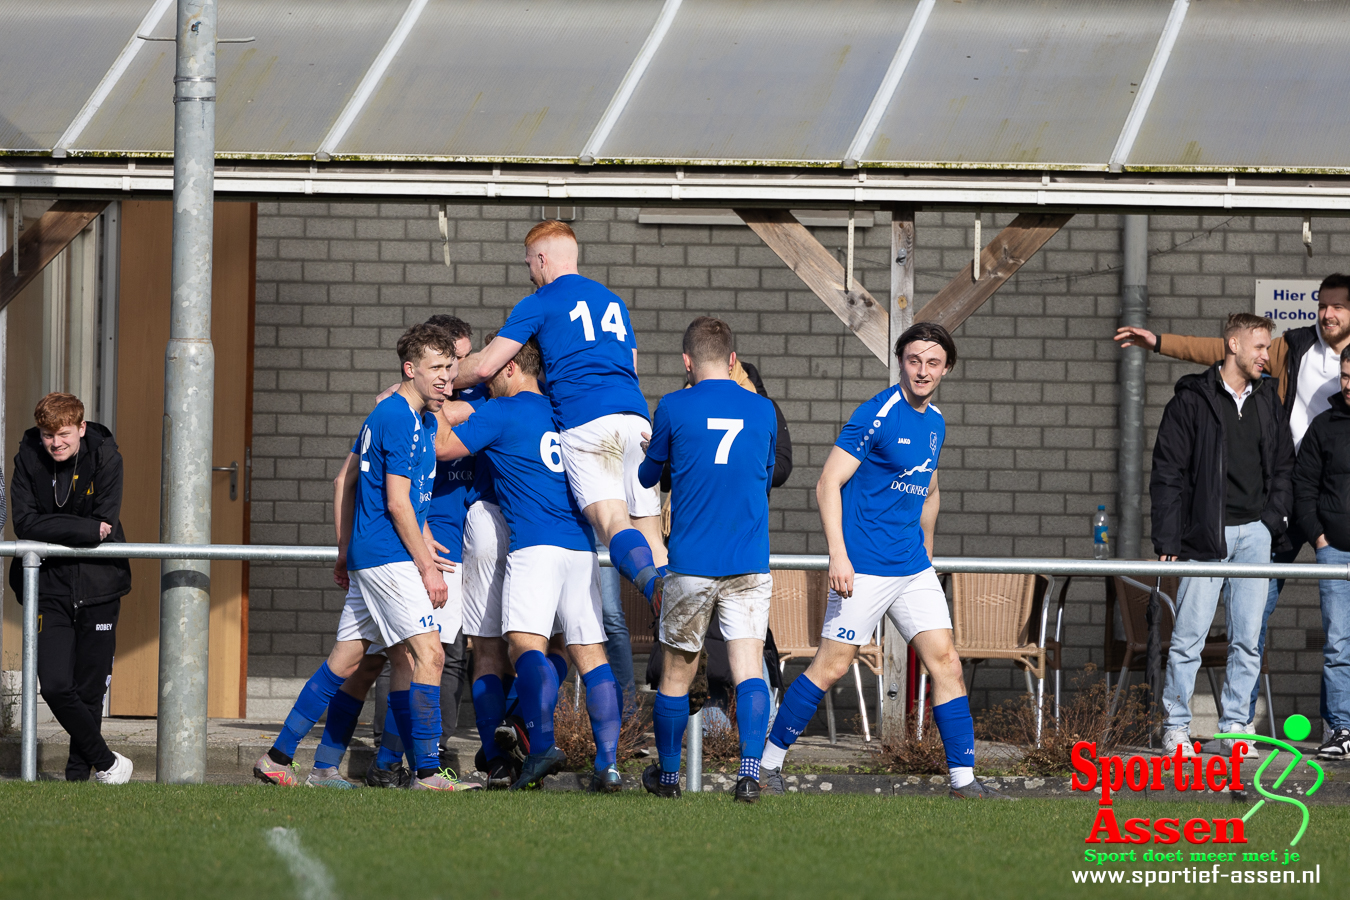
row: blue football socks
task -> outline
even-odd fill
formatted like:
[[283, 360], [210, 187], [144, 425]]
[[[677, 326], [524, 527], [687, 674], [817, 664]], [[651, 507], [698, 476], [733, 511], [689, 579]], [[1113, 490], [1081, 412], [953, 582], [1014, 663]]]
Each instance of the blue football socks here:
[[506, 697], [500, 678], [494, 674], [487, 674], [474, 681], [472, 687], [472, 697], [475, 714], [475, 721], [485, 759], [491, 768], [492, 761], [501, 755], [494, 738], [495, 731], [505, 718]]
[[410, 703], [410, 691], [391, 691], [388, 695], [388, 709], [394, 720], [399, 737], [410, 767], [416, 772], [416, 759], [412, 749], [412, 725]]
[[393, 704], [388, 702], [380, 743], [375, 760], [375, 766], [379, 769], [387, 771], [392, 770], [400, 764], [405, 752], [405, 746], [400, 735], [400, 730], [394, 714]]
[[516, 662], [516, 687], [519, 699], [519, 708], [529, 734], [531, 754], [543, 753], [554, 745], [554, 715], [560, 683], [555, 668], [541, 651], [531, 650], [520, 655]]
[[596, 747], [595, 770], [601, 773], [616, 762], [618, 741], [621, 725], [621, 692], [615, 690], [616, 684], [610, 665], [603, 664], [582, 675], [586, 690], [587, 706]]
[[804, 731], [826, 693], [803, 675], [795, 679], [786, 691], [769, 735], [769, 741], [779, 748], [785, 749], [791, 746]]
[[333, 672], [325, 661], [304, 685], [269, 754], [273, 761], [281, 765], [290, 765], [299, 744], [323, 715], [344, 681]]
[[962, 696], [932, 708], [933, 718], [943, 741], [952, 787], [960, 789], [973, 780], [974, 745], [973, 719], [969, 706], [968, 697]]
[[682, 745], [690, 713], [688, 694], [674, 697], [657, 692], [653, 714], [653, 723], [660, 767], [662, 784], [678, 784]]
[[435, 774], [440, 769], [439, 752], [439, 740], [441, 736], [440, 685], [414, 683], [410, 685], [409, 696], [412, 745], [412, 753], [416, 760], [415, 770], [419, 778], [425, 778]]
[[569, 668], [568, 660], [562, 655], [557, 653], [549, 653], [547, 656], [548, 661], [553, 665], [557, 674], [558, 681], [560, 685], [566, 680]]
[[646, 539], [638, 530], [630, 528], [619, 532], [611, 540], [609, 546], [610, 555], [614, 566], [627, 578], [641, 590], [648, 601], [652, 600], [656, 579], [658, 572], [655, 566], [651, 549]]
[[363, 700], [354, 697], [344, 691], [340, 690], [334, 694], [329, 704], [325, 728], [314, 758], [314, 768], [318, 769], [338, 767], [354, 734], [358, 717], [363, 706]]
[[740, 742], [740, 753], [741, 759], [738, 777], [748, 775], [758, 779], [761, 760], [765, 746], [770, 697], [768, 687], [763, 678], [753, 678], [740, 682], [736, 687], [736, 716]]

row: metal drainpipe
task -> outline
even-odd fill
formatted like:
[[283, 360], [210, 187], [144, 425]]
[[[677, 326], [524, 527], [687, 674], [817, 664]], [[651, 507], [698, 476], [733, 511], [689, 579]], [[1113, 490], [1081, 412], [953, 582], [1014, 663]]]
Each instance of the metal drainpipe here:
[[[1116, 556], [1122, 559], [1135, 559], [1140, 557], [1142, 531], [1141, 508], [1144, 487], [1142, 477], [1144, 442], [1143, 416], [1145, 389], [1145, 368], [1148, 351], [1139, 345], [1122, 350], [1119, 366], [1118, 420], [1120, 433], [1118, 459], [1118, 536]], [[1128, 215], [1123, 217], [1123, 273], [1121, 295], [1120, 325], [1144, 327], [1147, 321], [1148, 291], [1148, 215]]]
[[29, 551], [22, 555], [24, 604], [23, 617], [21, 714], [21, 780], [31, 782], [37, 780], [37, 739], [36, 735], [37, 677], [37, 638], [39, 626], [39, 575], [42, 558], [38, 553]]
[[[210, 542], [214, 369], [214, 354], [210, 338], [211, 308], [217, 0], [178, 0], [176, 38], [174, 191], [170, 338], [165, 353], [165, 407], [161, 510], [161, 540], [166, 543], [205, 544]], [[157, 780], [163, 783], [202, 783], [205, 778], [210, 564], [203, 560], [165, 559], [161, 565], [160, 646], [157, 736]]]

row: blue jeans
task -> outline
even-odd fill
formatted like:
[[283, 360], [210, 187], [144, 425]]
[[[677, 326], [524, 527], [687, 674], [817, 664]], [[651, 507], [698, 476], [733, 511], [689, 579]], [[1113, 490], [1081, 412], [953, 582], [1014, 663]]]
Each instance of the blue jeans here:
[[[1326, 633], [1326, 643], [1324, 647], [1324, 665], [1320, 700], [1321, 716], [1334, 728], [1350, 728], [1350, 582], [1342, 580], [1321, 580], [1319, 584], [1323, 626]], [[1327, 546], [1316, 551], [1316, 560], [1319, 564], [1350, 565], [1350, 553]]]
[[[1202, 649], [1212, 623], [1225, 578], [1182, 578], [1177, 597], [1178, 610], [1170, 648], [1163, 693], [1166, 730], [1188, 731], [1192, 716], [1190, 706]], [[1258, 650], [1263, 614], [1269, 589], [1267, 579], [1232, 579], [1226, 610], [1229, 649], [1225, 684], [1221, 700], [1220, 731], [1240, 730], [1247, 722], [1250, 694], [1259, 676], [1261, 658]], [[1226, 526], [1224, 532], [1229, 555], [1221, 561], [1241, 563], [1270, 561], [1271, 534], [1260, 521], [1236, 526]]]
[[[1263, 658], [1266, 641], [1268, 623], [1271, 615], [1276, 607], [1285, 582], [1281, 579], [1270, 579], [1267, 598], [1262, 620], [1260, 639], [1258, 645], [1258, 657]], [[1300, 541], [1289, 550], [1274, 552], [1271, 557], [1272, 563], [1294, 563], [1304, 544]], [[1256, 708], [1260, 687], [1259, 676], [1252, 689], [1248, 718], [1249, 722], [1255, 720]], [[1272, 709], [1269, 713], [1273, 718], [1274, 714]]]
[[[606, 657], [616, 681], [624, 691], [624, 715], [636, 709], [636, 693], [630, 636], [621, 602], [621, 575], [615, 567], [602, 567], [600, 569], [600, 587], [602, 602], [602, 620], [606, 638]], [[596, 547], [600, 546], [597, 538]]]

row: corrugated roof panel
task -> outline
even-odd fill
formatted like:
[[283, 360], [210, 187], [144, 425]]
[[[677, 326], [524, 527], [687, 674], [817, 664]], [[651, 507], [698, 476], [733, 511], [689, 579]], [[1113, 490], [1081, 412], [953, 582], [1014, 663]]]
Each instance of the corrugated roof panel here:
[[1345, 65], [1350, 38], [1350, 2], [1287, 2], [1279, 4], [1211, 0], [1192, 4], [1126, 166], [1191, 168], [1203, 167], [1288, 169], [1350, 167], [1350, 121], [1345, 114], [1350, 88], [1350, 69]]
[[1161, 33], [1171, 5], [1163, 0], [1048, 2], [1044, 0], [939, 0], [864, 160], [883, 163], [1034, 164], [1105, 167]]
[[90, 2], [31, 2], [6, 4], [3, 13], [3, 48], [0, 52], [0, 147], [12, 150], [50, 150], [84, 105], [152, 5], [152, 0], [94, 0]]
[[[255, 43], [218, 45], [217, 149], [220, 154], [307, 154], [315, 151], [406, 8], [408, 0], [292, 0], [284, 5], [266, 0], [234, 0], [220, 5], [218, 31], [221, 38], [256, 36]], [[172, 151], [174, 43], [148, 43], [76, 144], [76, 151], [141, 152]], [[173, 35], [175, 15], [172, 6], [155, 33]]]
[[685, 0], [666, 38], [599, 155], [607, 158], [697, 160], [837, 160], [843, 157], [895, 53], [917, 3], [876, 0]]
[[660, 0], [442, 0], [429, 4], [363, 111], [333, 155], [401, 155], [496, 158], [575, 158], [607, 106], [655, 22], [662, 5]]

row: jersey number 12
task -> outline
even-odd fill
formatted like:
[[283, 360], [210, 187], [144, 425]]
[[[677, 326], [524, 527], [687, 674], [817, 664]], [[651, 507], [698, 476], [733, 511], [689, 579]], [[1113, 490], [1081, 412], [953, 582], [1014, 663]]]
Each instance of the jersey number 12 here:
[[[624, 325], [621, 303], [611, 301], [601, 319], [601, 331], [613, 333], [621, 343], [626, 341], [627, 331]], [[585, 340], [592, 343], [597, 339], [593, 322], [588, 304], [584, 301], [579, 301], [570, 313], [570, 321], [581, 319]]]
[[726, 432], [720, 441], [715, 454], [714, 463], [720, 465], [727, 465], [731, 447], [736, 437], [743, 430], [744, 419], [714, 418], [708, 418], [707, 423], [708, 430], [722, 431]]

